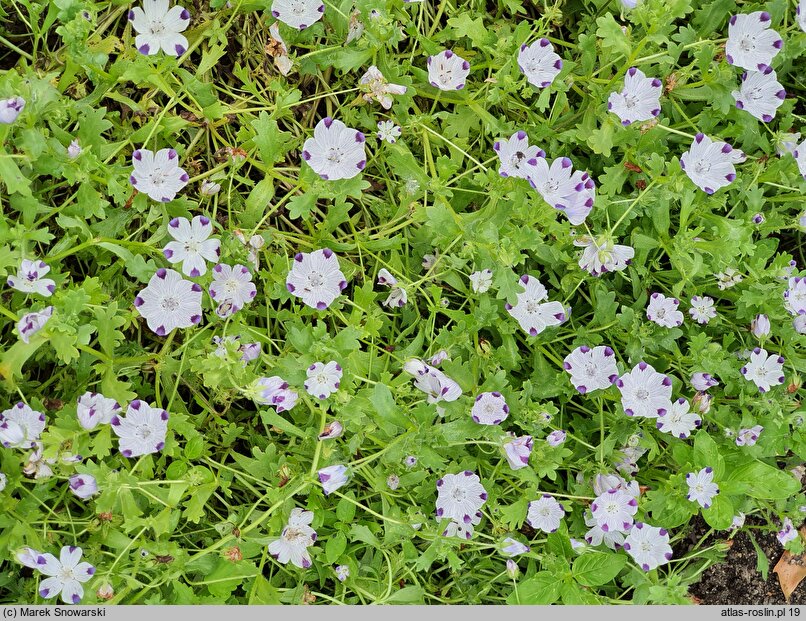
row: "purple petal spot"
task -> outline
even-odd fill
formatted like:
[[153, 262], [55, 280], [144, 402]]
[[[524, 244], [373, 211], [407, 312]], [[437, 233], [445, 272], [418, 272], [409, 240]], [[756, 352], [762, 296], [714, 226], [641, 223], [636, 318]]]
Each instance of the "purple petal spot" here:
[[307, 26], [308, 25], [303, 23], [299, 25], [299, 29], [302, 30], [304, 30]]
[[736, 175], [733, 173], [731, 173], [725, 176], [725, 177], [727, 181], [732, 182], [736, 179]]
[[736, 103], [736, 108], [742, 110], [744, 109], [744, 105], [742, 101], [741, 100], [737, 100]]
[[640, 361], [638, 365], [638, 367], [641, 371], [645, 370], [648, 366], [648, 365], [646, 362], [642, 361]]
[[633, 76], [636, 74], [637, 70], [637, 68], [633, 67], [631, 67], [627, 72], [628, 75], [632, 77]]
[[757, 355], [761, 353], [761, 349], [759, 347], [755, 347], [753, 350], [753, 353]]
[[182, 9], [184, 10], [180, 13], [180, 19], [184, 20], [186, 21], [190, 19], [190, 14], [186, 9]]
[[[192, 291], [197, 292], [201, 292], [201, 290], [202, 290], [200, 285], [196, 283], [194, 283], [191, 288]], [[193, 271], [198, 271], [194, 269], [191, 273], [191, 276], [193, 276]], [[198, 273], [195, 275], [198, 276]]]
[[139, 52], [144, 55], [148, 55], [150, 50], [150, 46], [147, 44], [141, 45], [138, 49]]
[[621, 379], [617, 379], [615, 383], [618, 388], [623, 388], [623, 382]]
[[155, 449], [158, 451], [160, 451], [164, 448], [165, 444], [164, 442], [160, 442], [155, 445]]
[[513, 308], [511, 304], [505, 303], [505, 309], [509, 311], [510, 310]]
[[657, 413], [658, 417], [663, 417], [667, 414], [667, 410], [664, 408], [658, 408]]
[[635, 527], [640, 530], [644, 527], [644, 524], [640, 522], [636, 522], [638, 523], [635, 523]]
[[156, 273], [157, 277], [164, 280], [166, 278], [167, 274], [167, 270], [164, 268], [159, 268]]
[[46, 588], [44, 588], [39, 591], [41, 597], [47, 599], [50, 591]]
[[174, 254], [173, 251], [167, 248], [165, 248], [164, 250], [163, 248], [163, 253], [166, 259], [170, 259], [173, 255]]
[[473, 476], [473, 472], [468, 470], [464, 470], [466, 471], [463, 471], [464, 476]]
[[658, 108], [654, 109], [651, 112], [652, 115], [657, 117], [660, 113], [660, 109]]
[[187, 183], [189, 180], [189, 175], [188, 177], [187, 173], [183, 173], [179, 178], [181, 182]]
[[764, 114], [763, 113], [762, 118], [763, 121], [768, 123], [769, 122], [773, 119], [773, 116], [768, 114]]
[[550, 44], [549, 40], [545, 38], [541, 38], [539, 41], [540, 48], [541, 47], [545, 47], [549, 45]]
[[493, 148], [495, 151], [499, 151], [500, 149], [500, 143], [501, 142], [497, 141], [493, 144]]
[[569, 363], [564, 361], [562, 366], [564, 370], [569, 371], [572, 369], [572, 365]]
[[316, 308], [319, 310], [323, 310], [328, 307], [327, 306], [323, 301], [319, 301], [318, 303], [317, 301]]
[[357, 143], [361, 143], [365, 142], [365, 137], [363, 133], [357, 131], [356, 133], [355, 140]]
[[570, 159], [566, 157], [563, 157], [561, 161], [561, 167], [564, 168], [568, 168], [572, 166], [572, 163]]
[[482, 492], [479, 496], [480, 499], [486, 501], [488, 497], [487, 493], [485, 491], [483, 494]]
[[328, 248], [324, 248], [322, 251], [323, 255], [325, 259], [329, 259], [333, 255], [333, 251], [332, 250]]
[[617, 381], [617, 375], [613, 374], [608, 377], [608, 382], [609, 380], [611, 384], [615, 384]]
[[275, 18], [279, 18], [279, 12], [275, 10], [270, 11]]
[[441, 518], [444, 513], [444, 509], [442, 508], [438, 508], [436, 512], [436, 515]]
[[601, 528], [604, 532], [609, 532], [609, 527], [606, 523], [602, 525]]
[[631, 121], [629, 120], [624, 120], [620, 123], [625, 127], [630, 125], [631, 123]]
[[452, 51], [451, 50], [447, 50], [444, 52], [444, 56], [446, 59], [450, 59], [454, 55]]
[[733, 57], [729, 54], [727, 54], [726, 57], [728, 63], [732, 65], [735, 64], [734, 61]]
[[117, 416], [113, 416], [110, 421], [110, 424], [113, 426], [117, 426], [121, 424], [121, 422], [119, 418]]
[[519, 130], [516, 135], [517, 139], [520, 140], [524, 140], [527, 136], [525, 132], [521, 130]]
[[622, 547], [626, 551], [630, 550], [630, 544], [625, 542]]
[[607, 107], [608, 110], [612, 110], [612, 103], [610, 102], [608, 102]]
[[169, 419], [169, 415], [167, 411], [163, 410], [162, 409], [160, 416], [161, 420], [166, 421]]
[[135, 19], [135, 15], [133, 11], [134, 10], [130, 10], [127, 15], [127, 17], [129, 21], [133, 21]]
[[777, 358], [777, 362], [780, 364], [783, 364], [785, 360], [784, 359], [782, 356], [780, 356]]
[[330, 117], [325, 117], [323, 120], [325, 127], [329, 129], [331, 126], [333, 122], [333, 119]]
[[168, 159], [171, 160], [176, 158], [177, 156], [177, 152], [173, 149], [169, 149], [168, 152]]
[[91, 576], [95, 574], [96, 570], [96, 568], [92, 566], [90, 566], [87, 570], [87, 574]]
[[668, 552], [664, 553], [664, 558], [667, 560], [671, 560], [672, 556], [673, 556], [671, 552]]
[[325, 7], [324, 3], [317, 8], [317, 12], [324, 13]]
[[180, 44], [176, 44], [175, 47], [175, 51], [177, 56], [180, 56], [185, 53], [186, 49], [185, 47]]
[[773, 47], [780, 50], [781, 48], [782, 50], [783, 41], [784, 40], [780, 39], [773, 43]]
[[497, 398], [501, 397], [501, 393], [496, 391], [491, 392], [492, 396]]
[[732, 15], [729, 21], [730, 25], [735, 25], [736, 21], [737, 21], [737, 17], [736, 15]]
[[771, 18], [769, 13], [765, 11], [763, 11], [759, 16], [759, 21], [761, 22], [765, 22], [770, 21]]
[[166, 330], [164, 326], [160, 325], [160, 327], [159, 325], [155, 331], [155, 333], [159, 336], [165, 336], [166, 334]]
[[671, 380], [668, 376], [664, 376], [664, 378], [662, 381], [662, 385], [667, 386], [667, 387], [672, 385], [672, 381]]
[[627, 408], [626, 410], [625, 408], [625, 414], [630, 417], [634, 415], [634, 413], [632, 409]]
[[645, 571], [649, 571], [650, 568], [648, 564], [644, 563], [642, 565], [642, 569]]
[[356, 166], [357, 166], [358, 170], [363, 170], [366, 165], [366, 160], [362, 160], [358, 162]]
[[698, 144], [702, 142], [704, 138], [704, 134], [701, 133], [697, 133], [695, 136], [695, 142]]
[[708, 195], [714, 194], [715, 190], [709, 187], [705, 187], [704, 190]]
[[522, 51], [526, 49], [527, 47], [527, 45], [526, 44], [522, 44], [520, 47], [521, 52]]
[[656, 78], [653, 78], [651, 83], [653, 87], [658, 88], [661, 86], [661, 82], [660, 79]]
[[577, 389], [579, 393], [585, 395], [587, 391], [587, 387], [583, 385], [579, 386], [577, 386]]
[[331, 478], [329, 474], [323, 473], [319, 473], [319, 476], [320, 482], [324, 483], [328, 481]]
[[663, 427], [663, 423], [659, 422], [655, 424], [657, 429], [661, 429]]
[[340, 281], [339, 285], [339, 289], [343, 291], [347, 286], [347, 282], [343, 280], [344, 281]]
[[776, 94], [776, 98], [777, 97], [782, 100], [786, 98], [786, 91], [782, 89], [783, 90], [779, 90]]
[[303, 260], [303, 255], [302, 253], [298, 253], [294, 256], [294, 260], [298, 262], [302, 262]]
[[134, 300], [134, 306], [137, 307], [142, 306], [143, 303], [144, 305], [144, 301], [140, 296], [136, 296]]
[[725, 143], [722, 148], [721, 151], [723, 153], [728, 153], [732, 152], [733, 149], [731, 145], [727, 143]]
[[436, 485], [438, 488], [442, 486], [444, 484], [444, 480], [441, 478], [437, 480]]
[[124, 449], [126, 450], [121, 451], [121, 455], [125, 457], [130, 458], [132, 455], [132, 451], [128, 449]]

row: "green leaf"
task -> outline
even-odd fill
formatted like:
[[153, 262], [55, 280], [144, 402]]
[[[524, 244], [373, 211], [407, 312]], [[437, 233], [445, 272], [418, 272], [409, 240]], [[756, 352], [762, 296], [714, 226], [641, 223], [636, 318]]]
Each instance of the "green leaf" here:
[[584, 586], [598, 586], [606, 584], [616, 577], [626, 563], [627, 557], [623, 555], [591, 551], [576, 558], [572, 567], [572, 575], [578, 583]]
[[758, 460], [753, 460], [735, 468], [728, 477], [729, 481], [743, 484], [742, 487], [745, 494], [757, 499], [774, 500], [785, 500], [800, 491], [800, 483], [789, 473], [778, 469]]
[[518, 584], [516, 589], [506, 600], [507, 604], [536, 605], [544, 605], [551, 604], [559, 599], [562, 582], [549, 572], [543, 571], [536, 574], [530, 578]]
[[720, 493], [715, 496], [711, 505], [708, 509], [703, 509], [702, 514], [703, 518], [709, 526], [717, 530], [726, 530], [732, 523], [734, 512], [734, 508], [732, 503], [728, 497]]
[[327, 562], [331, 564], [335, 563], [344, 552], [347, 545], [347, 539], [343, 532], [338, 532], [329, 538], [325, 547], [325, 553]]

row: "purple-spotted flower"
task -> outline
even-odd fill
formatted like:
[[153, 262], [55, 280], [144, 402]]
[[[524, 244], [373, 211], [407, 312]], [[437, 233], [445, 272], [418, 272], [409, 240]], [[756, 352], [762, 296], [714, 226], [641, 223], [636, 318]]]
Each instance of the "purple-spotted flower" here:
[[464, 522], [450, 521], [444, 530], [441, 536], [448, 537], [456, 537], [470, 540], [474, 532], [474, 527], [480, 523], [483, 516], [481, 512], [477, 511], [471, 518], [469, 522]]
[[669, 542], [669, 535], [665, 529], [651, 526], [644, 523], [636, 522], [624, 541], [623, 548], [644, 571], [649, 571], [671, 560], [673, 552]]
[[474, 422], [483, 425], [497, 425], [506, 420], [509, 414], [509, 408], [503, 396], [500, 392], [494, 391], [492, 392], [484, 392], [478, 395], [471, 410], [471, 417]]
[[788, 281], [788, 289], [783, 293], [785, 309], [793, 316], [806, 314], [806, 277], [790, 277]]
[[129, 458], [160, 452], [164, 447], [168, 428], [169, 413], [163, 409], [152, 407], [140, 400], [134, 400], [129, 404], [125, 418], [117, 414], [113, 415], [110, 422], [112, 429], [119, 439], [119, 449], [122, 456]]
[[669, 433], [679, 438], [684, 439], [690, 436], [691, 432], [702, 424], [702, 418], [690, 411], [690, 404], [684, 398], [680, 398], [671, 404], [672, 405], [668, 412], [657, 418], [656, 425], [659, 430], [664, 433]]
[[583, 345], [575, 349], [564, 359], [563, 368], [569, 373], [572, 385], [582, 394], [586, 394], [596, 390], [609, 388], [618, 378], [618, 371], [614, 351], [609, 346], [597, 346], [593, 348]]
[[441, 371], [417, 359], [413, 359], [406, 362], [403, 367], [404, 371], [414, 377], [416, 387], [427, 395], [428, 403], [434, 404], [442, 401], [451, 402], [457, 400], [462, 394], [461, 386]]
[[132, 154], [132, 162], [133, 170], [129, 178], [131, 185], [139, 192], [146, 194], [155, 201], [164, 202], [169, 202], [173, 200], [179, 191], [187, 185], [189, 177], [185, 170], [179, 167], [179, 158], [177, 152], [171, 148], [161, 149], [155, 153], [147, 149], [142, 148], [135, 150]]
[[429, 359], [429, 363], [433, 366], [439, 366], [443, 361], [449, 360], [449, 355], [444, 349], [439, 351], [435, 354]]
[[530, 551], [530, 547], [510, 537], [506, 537], [500, 545], [500, 550], [503, 555], [510, 557], [512, 557], [527, 553]]
[[641, 70], [632, 66], [625, 74], [623, 91], [611, 93], [608, 100], [608, 110], [616, 114], [621, 121], [622, 125], [627, 126], [632, 123], [651, 120], [660, 114], [660, 98], [662, 91], [662, 84], [660, 79], [647, 77]]
[[714, 300], [707, 296], [693, 296], [690, 302], [691, 306], [688, 312], [694, 320], [701, 324], [706, 324], [717, 315], [714, 305]]
[[350, 575], [350, 571], [348, 565], [340, 565], [336, 567], [335, 566], [334, 571], [338, 580], [341, 582], [345, 582]]
[[19, 562], [26, 567], [33, 569], [37, 569], [45, 564], [46, 560], [41, 552], [29, 547], [23, 547], [17, 551], [15, 555], [18, 562]]
[[84, 593], [82, 584], [91, 579], [95, 572], [95, 567], [86, 562], [80, 562], [83, 552], [80, 547], [64, 546], [61, 551], [59, 560], [49, 552], [39, 555], [44, 559], [44, 563], [37, 563], [36, 570], [48, 577], [39, 584], [39, 595], [44, 599], [49, 599], [61, 594], [62, 601], [68, 604], [78, 604], [83, 597]]
[[330, 466], [318, 470], [318, 478], [322, 486], [324, 493], [328, 495], [340, 488], [348, 482], [347, 469], [345, 465], [338, 464]]
[[42, 310], [25, 314], [20, 319], [17, 324], [17, 329], [20, 339], [25, 343], [29, 343], [31, 338], [45, 326], [52, 316], [54, 307], [48, 306]]
[[742, 282], [744, 278], [742, 274], [732, 267], [725, 268], [725, 270], [714, 275], [717, 280], [717, 285], [720, 290], [725, 290], [733, 287]]
[[312, 25], [318, 21], [323, 17], [325, 6], [321, 0], [274, 0], [272, 4], [271, 11], [272, 15], [279, 20], [290, 27], [302, 30]]
[[635, 253], [633, 247], [616, 244], [609, 236], [603, 235], [596, 238], [586, 235], [574, 240], [573, 245], [584, 248], [580, 255], [578, 263], [580, 268], [597, 277], [610, 272], [623, 271], [630, 265]]
[[499, 139], [493, 145], [493, 149], [498, 156], [500, 162], [499, 173], [502, 177], [528, 178], [529, 167], [537, 165], [537, 157], [545, 158], [545, 152], [535, 146], [530, 146], [527, 134], [523, 131], [518, 131], [508, 139]]
[[402, 134], [402, 129], [393, 120], [383, 120], [377, 122], [378, 131], [376, 135], [382, 141], [388, 142], [390, 144], [394, 144]]
[[666, 375], [658, 372], [648, 363], [641, 361], [630, 372], [623, 375], [616, 381], [616, 386], [620, 389], [622, 406], [625, 412], [629, 416], [652, 418], [665, 415], [671, 407], [672, 380]]
[[313, 546], [316, 541], [317, 535], [310, 525], [314, 517], [314, 512], [295, 507], [291, 513], [279, 539], [272, 542], [268, 545], [268, 553], [279, 562], [283, 564], [290, 562], [299, 568], [306, 569], [310, 567], [312, 563], [307, 548]]
[[558, 210], [563, 211], [573, 225], [578, 225], [583, 223], [593, 207], [595, 196], [595, 184], [592, 178], [586, 172], [573, 169], [572, 161], [566, 157], [557, 158], [550, 165], [547, 159], [539, 157], [534, 165], [529, 165], [527, 177], [531, 185], [543, 198], [548, 204]]
[[248, 362], [256, 360], [260, 356], [262, 347], [260, 343], [256, 342], [250, 343], [240, 343], [240, 336], [229, 335], [225, 337], [214, 336], [212, 341], [216, 348], [213, 354], [225, 359], [227, 356], [227, 345], [231, 343], [238, 345], [237, 352], [241, 354], [240, 359], [245, 367]]
[[259, 377], [255, 382], [254, 389], [256, 394], [255, 401], [262, 405], [269, 405], [274, 407], [278, 413], [290, 410], [295, 406], [298, 400], [298, 393], [290, 388], [288, 383], [279, 376]]
[[515, 437], [512, 438], [504, 444], [505, 455], [508, 463], [511, 469], [516, 470], [526, 467], [533, 448], [533, 440], [532, 436], [526, 435], [525, 436]]
[[77, 474], [69, 477], [69, 488], [72, 493], [80, 499], [85, 500], [89, 498], [98, 492], [98, 487], [97, 482], [94, 476], [87, 474]]
[[625, 532], [631, 528], [638, 506], [637, 499], [625, 489], [619, 487], [609, 489], [595, 498], [590, 507], [592, 515], [597, 525], [604, 532], [611, 532], [618, 531]]
[[314, 129], [314, 135], [305, 141], [302, 152], [302, 158], [323, 180], [337, 180], [353, 178], [363, 170], [366, 164], [365, 137], [363, 133], [348, 127], [342, 121], [326, 117], [319, 121]]
[[99, 393], [86, 392], [77, 399], [77, 416], [80, 426], [87, 430], [91, 430], [100, 424], [109, 424], [116, 413], [120, 411], [121, 407], [114, 399], [108, 398]]
[[760, 392], [768, 392], [772, 387], [783, 383], [785, 379], [783, 371], [784, 357], [774, 354], [768, 354], [767, 351], [761, 348], [756, 348], [751, 352], [749, 361], [739, 370], [746, 379], [756, 384]]
[[555, 430], [547, 435], [546, 440], [547, 444], [552, 447], [557, 447], [564, 443], [567, 435], [565, 431], [561, 430]]
[[197, 215], [190, 221], [183, 217], [177, 217], [170, 220], [167, 230], [174, 241], [169, 242], [162, 251], [169, 263], [173, 264], [182, 263], [182, 272], [187, 276], [196, 277], [206, 274], [207, 269], [206, 261], [216, 262], [220, 255], [220, 243], [218, 239], [210, 239], [213, 229], [210, 219], [204, 216]]
[[720, 141], [713, 141], [702, 133], [697, 133], [690, 149], [683, 154], [680, 159], [681, 167], [694, 184], [708, 194], [712, 194], [721, 188], [727, 186], [736, 179], [736, 171], [734, 165], [745, 161], [746, 155], [741, 150], [733, 148], [730, 144]]
[[784, 546], [789, 542], [798, 538], [798, 532], [795, 528], [790, 518], [785, 517], [782, 524], [782, 529], [778, 532], [776, 536], [781, 545]]
[[470, 274], [469, 278], [471, 285], [471, 287], [475, 293], [484, 293], [488, 291], [492, 285], [492, 279], [493, 273], [491, 269], [482, 269], [484, 270], [477, 271]]
[[342, 424], [338, 420], [334, 420], [326, 425], [318, 437], [319, 440], [323, 440], [334, 439], [340, 437], [343, 433], [344, 429]]
[[589, 545], [598, 546], [603, 543], [609, 548], [615, 551], [621, 548], [624, 542], [625, 536], [623, 532], [615, 530], [609, 531], [604, 531], [593, 516], [590, 511], [586, 511], [584, 517], [585, 525], [591, 528], [585, 533], [585, 540]]
[[793, 152], [793, 157], [794, 157], [800, 173], [805, 180], [806, 178], [806, 140], [805, 140], [798, 145], [797, 145]]
[[735, 442], [737, 446], [754, 446], [763, 430], [763, 426], [759, 425], [756, 425], [751, 428], [744, 428], [740, 429], [736, 436]]
[[430, 84], [438, 89], [448, 91], [455, 90], [459, 90], [465, 87], [466, 81], [470, 71], [470, 63], [450, 50], [445, 50], [433, 56], [430, 56], [427, 60], [428, 78]]
[[653, 292], [650, 297], [646, 312], [647, 319], [663, 327], [671, 328], [680, 326], [683, 322], [683, 314], [678, 308], [680, 303], [678, 299], [666, 296], [660, 293]]
[[597, 496], [604, 494], [610, 489], [622, 490], [634, 497], [638, 499], [640, 495], [640, 488], [638, 482], [634, 480], [627, 482], [624, 478], [617, 474], [611, 473], [599, 473], [594, 478], [592, 482], [592, 488]]
[[328, 247], [308, 253], [299, 253], [295, 255], [292, 267], [286, 279], [286, 287], [291, 294], [300, 298], [307, 306], [319, 310], [323, 310], [330, 306], [347, 286], [346, 278], [340, 269], [338, 258]]
[[771, 22], [770, 14], [765, 11], [758, 11], [748, 14], [732, 15], [729, 21], [728, 36], [725, 50], [728, 63], [752, 71], [757, 71], [772, 64], [772, 59], [781, 51], [783, 44], [783, 40], [777, 32], [770, 28]]
[[702, 372], [695, 372], [691, 377], [691, 384], [694, 389], [701, 392], [706, 391], [711, 388], [719, 385], [719, 382], [708, 373]]
[[201, 304], [202, 294], [201, 286], [185, 279], [175, 270], [160, 268], [151, 278], [147, 286], [138, 293], [134, 300], [134, 306], [146, 321], [149, 328], [159, 336], [165, 336], [175, 329], [192, 327], [200, 322], [202, 314]]
[[343, 373], [342, 367], [335, 361], [330, 361], [326, 363], [320, 362], [316, 362], [309, 366], [307, 370], [307, 378], [304, 383], [304, 387], [309, 394], [315, 397], [323, 400], [333, 394], [339, 389], [341, 380]]
[[450, 519], [460, 524], [470, 524], [474, 516], [486, 502], [488, 495], [478, 476], [471, 471], [467, 470], [456, 474], [446, 474], [436, 482], [438, 497], [436, 501], [436, 516], [440, 519]]
[[554, 51], [552, 44], [546, 38], [542, 38], [530, 45], [522, 44], [518, 54], [518, 66], [527, 79], [529, 83], [539, 88], [546, 88], [553, 82], [562, 69], [563, 61]]
[[7, 276], [7, 285], [19, 291], [25, 293], [35, 293], [49, 298], [55, 290], [55, 280], [42, 277], [50, 272], [50, 267], [42, 261], [23, 259], [17, 271], [16, 276]]
[[7, 448], [28, 449], [34, 447], [45, 427], [46, 419], [44, 414], [34, 410], [24, 402], [18, 402], [12, 407], [0, 412], [0, 444]]
[[694, 472], [686, 474], [686, 482], [689, 488], [687, 496], [688, 500], [698, 503], [702, 508], [707, 509], [711, 506], [713, 498], [718, 494], [719, 490], [718, 485], [713, 482], [714, 475], [712, 467], [705, 467], [698, 472]]
[[547, 302], [548, 294], [546, 289], [535, 276], [523, 275], [518, 282], [524, 290], [517, 294], [517, 301], [515, 305], [505, 304], [505, 308], [510, 315], [517, 320], [522, 329], [532, 336], [536, 336], [549, 327], [560, 325], [566, 320], [566, 310], [560, 302]]
[[190, 13], [181, 6], [175, 6], [169, 9], [169, 0], [143, 0], [143, 6], [131, 9], [128, 14], [128, 19], [137, 34], [135, 38], [135, 45], [138, 51], [145, 55], [153, 55], [158, 53], [161, 48], [165, 54], [172, 56], [181, 56], [188, 48], [188, 40], [182, 33], [190, 23]]
[[382, 107], [387, 110], [391, 108], [393, 104], [393, 100], [392, 95], [404, 95], [407, 91], [407, 87], [400, 85], [389, 83], [377, 67], [373, 65], [368, 70], [359, 80], [359, 84], [365, 87], [368, 92], [364, 93], [363, 99], [368, 102], [374, 100], [381, 104]]
[[21, 97], [13, 97], [5, 99], [0, 99], [0, 124], [10, 124], [14, 122], [25, 107], [26, 101]]
[[752, 320], [750, 329], [752, 334], [757, 338], [761, 339], [769, 335], [770, 331], [770, 322], [768, 316], [764, 314], [757, 314], [755, 318]]
[[223, 318], [229, 317], [240, 310], [255, 298], [257, 291], [256, 287], [252, 280], [252, 275], [248, 268], [239, 264], [232, 266], [225, 264], [217, 264], [212, 270], [213, 281], [209, 288], [211, 298], [218, 303], [216, 314]]
[[526, 521], [533, 528], [549, 533], [555, 532], [559, 528], [560, 522], [564, 516], [565, 512], [564, 507], [553, 497], [547, 494], [545, 494], [537, 500], [529, 502], [528, 507]]
[[736, 107], [749, 113], [754, 117], [766, 123], [772, 121], [778, 108], [782, 105], [787, 93], [777, 79], [776, 73], [770, 66], [765, 66], [758, 71], [745, 71], [742, 76], [739, 90], [731, 92], [736, 103]]

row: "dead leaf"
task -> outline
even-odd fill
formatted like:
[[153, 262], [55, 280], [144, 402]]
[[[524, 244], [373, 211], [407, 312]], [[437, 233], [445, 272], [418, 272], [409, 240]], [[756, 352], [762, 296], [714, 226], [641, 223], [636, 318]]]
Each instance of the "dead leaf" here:
[[[791, 595], [806, 576], [806, 558], [804, 558], [804, 554], [794, 555], [785, 550], [773, 570], [778, 576], [780, 587], [788, 604], [791, 596]], [[799, 530], [802, 537], [806, 538], [806, 526]]]

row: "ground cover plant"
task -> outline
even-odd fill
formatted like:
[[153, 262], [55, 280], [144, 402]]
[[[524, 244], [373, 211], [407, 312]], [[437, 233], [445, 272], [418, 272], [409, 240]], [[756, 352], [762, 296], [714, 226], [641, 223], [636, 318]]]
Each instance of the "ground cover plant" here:
[[[736, 533], [775, 532], [783, 549], [801, 553], [806, 451], [801, 393], [806, 331], [805, 181], [806, 1], [618, 1], [186, 0], [6, 0], [0, 8], [0, 486], [0, 603], [112, 603], [523, 604], [689, 603], [689, 589]], [[708, 526], [698, 545], [686, 543], [692, 523]]]

